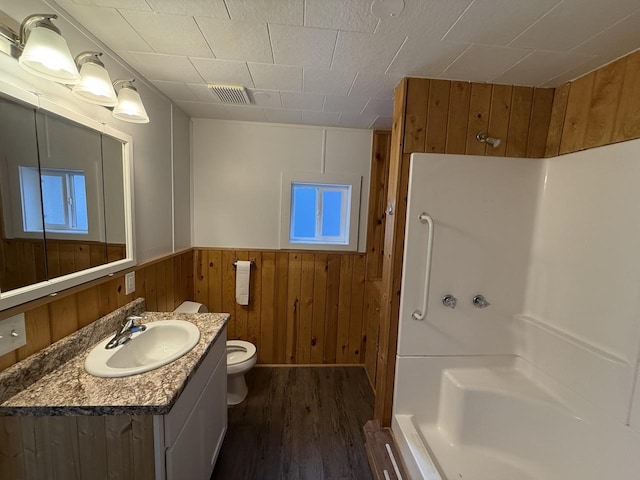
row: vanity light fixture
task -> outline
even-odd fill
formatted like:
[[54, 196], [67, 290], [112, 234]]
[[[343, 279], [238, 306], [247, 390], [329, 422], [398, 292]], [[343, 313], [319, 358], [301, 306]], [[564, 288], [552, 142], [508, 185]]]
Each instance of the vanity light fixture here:
[[75, 57], [75, 62], [80, 71], [81, 78], [81, 82], [73, 86], [72, 91], [73, 95], [90, 103], [110, 107], [115, 107], [118, 103], [118, 99], [113, 85], [108, 72], [99, 57], [102, 56], [102, 52], [83, 52]]
[[118, 103], [111, 114], [116, 118], [125, 121], [135, 123], [149, 123], [149, 118], [142, 102], [141, 98], [136, 89], [133, 85], [134, 79], [129, 80], [125, 79], [118, 79], [112, 84], [117, 91], [119, 87], [118, 96]]
[[476, 135], [476, 137], [477, 141], [481, 143], [487, 143], [493, 147], [493, 148], [497, 148], [501, 143], [501, 139], [492, 137], [489, 137], [487, 133], [485, 132], [481, 132]]
[[20, 26], [18, 34], [4, 24], [0, 25], [0, 36], [7, 45], [3, 45], [1, 50], [18, 59], [19, 65], [28, 72], [42, 78], [70, 85], [74, 85], [80, 82], [81, 78], [67, 44], [60, 31], [52, 22], [58, 16], [54, 14], [36, 14], [26, 17]]

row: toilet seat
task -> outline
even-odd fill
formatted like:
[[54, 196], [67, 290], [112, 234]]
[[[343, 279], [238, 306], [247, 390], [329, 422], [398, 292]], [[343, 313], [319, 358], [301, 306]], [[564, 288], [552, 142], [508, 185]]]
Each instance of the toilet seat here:
[[248, 363], [252, 366], [255, 364], [256, 348], [252, 343], [240, 340], [229, 340], [226, 345], [227, 353], [227, 366], [229, 371], [230, 367], [233, 371], [242, 370], [241, 366]]

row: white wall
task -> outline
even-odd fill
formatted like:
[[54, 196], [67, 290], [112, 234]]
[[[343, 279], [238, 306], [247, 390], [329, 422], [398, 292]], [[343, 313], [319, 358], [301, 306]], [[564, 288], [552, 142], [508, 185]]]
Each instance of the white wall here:
[[[13, 58], [0, 53], [0, 79], [27, 91], [35, 90], [43, 93], [43, 101], [51, 101], [66, 107], [95, 121], [105, 123], [133, 137], [134, 186], [135, 194], [135, 232], [137, 261], [142, 261], [173, 252], [173, 227], [172, 190], [176, 192], [175, 204], [181, 207], [189, 203], [190, 189], [188, 175], [173, 175], [173, 169], [181, 169], [188, 172], [189, 154], [186, 148], [189, 144], [188, 131], [184, 126], [186, 121], [183, 114], [174, 115], [180, 125], [173, 133], [171, 127], [171, 101], [154, 88], [114, 54], [87, 32], [53, 2], [41, 0], [0, 0], [0, 9], [20, 23], [28, 14], [54, 12], [61, 15], [55, 23], [60, 29], [74, 55], [87, 50], [104, 51], [103, 60], [113, 80], [120, 78], [137, 78], [136, 85], [150, 118], [150, 123], [140, 125], [120, 121], [112, 117], [108, 109], [83, 102], [74, 98], [65, 86], [43, 80], [24, 72]], [[183, 234], [190, 231], [188, 215], [180, 218], [176, 225], [180, 230], [176, 237], [180, 246], [190, 246], [190, 239]], [[174, 139], [172, 148], [172, 134]]]
[[192, 123], [194, 231], [194, 244], [200, 246], [275, 249], [279, 248], [280, 232], [281, 171], [316, 172], [357, 174], [362, 176], [359, 251], [366, 249], [366, 229], [371, 159], [372, 131], [362, 130], [236, 122], [216, 120], [194, 119]]
[[[628, 423], [640, 349], [640, 167], [638, 160], [640, 140], [634, 140], [545, 160], [545, 182], [541, 191], [527, 289], [525, 316], [520, 318], [521, 336], [518, 347], [519, 352], [539, 368], [569, 387], [620, 422]], [[640, 429], [640, 394], [635, 395], [635, 428]]]

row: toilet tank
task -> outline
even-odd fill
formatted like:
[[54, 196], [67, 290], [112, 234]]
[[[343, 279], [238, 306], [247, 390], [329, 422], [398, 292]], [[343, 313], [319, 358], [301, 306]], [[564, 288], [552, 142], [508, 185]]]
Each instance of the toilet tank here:
[[208, 313], [208, 310], [206, 306], [200, 303], [191, 301], [185, 301], [178, 306], [173, 312], [180, 313]]

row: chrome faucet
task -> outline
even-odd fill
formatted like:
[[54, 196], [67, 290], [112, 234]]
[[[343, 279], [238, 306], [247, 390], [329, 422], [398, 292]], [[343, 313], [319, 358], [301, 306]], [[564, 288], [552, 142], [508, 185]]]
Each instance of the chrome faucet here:
[[481, 295], [475, 295], [472, 300], [473, 305], [478, 308], [485, 308], [489, 306], [491, 304]]
[[109, 341], [105, 347], [107, 349], [111, 349], [124, 344], [130, 340], [132, 334], [146, 330], [146, 326], [142, 325], [137, 325], [136, 322], [144, 318], [141, 316], [131, 315], [133, 316], [128, 316], [117, 331], [114, 337]]

